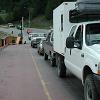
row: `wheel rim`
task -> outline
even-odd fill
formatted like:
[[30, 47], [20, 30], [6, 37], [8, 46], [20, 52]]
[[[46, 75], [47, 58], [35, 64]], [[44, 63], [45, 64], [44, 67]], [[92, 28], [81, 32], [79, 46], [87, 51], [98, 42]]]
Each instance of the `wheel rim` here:
[[91, 88], [89, 84], [87, 84], [87, 86], [86, 97], [87, 99], [85, 100], [92, 100], [93, 96], [92, 98], [92, 92]]

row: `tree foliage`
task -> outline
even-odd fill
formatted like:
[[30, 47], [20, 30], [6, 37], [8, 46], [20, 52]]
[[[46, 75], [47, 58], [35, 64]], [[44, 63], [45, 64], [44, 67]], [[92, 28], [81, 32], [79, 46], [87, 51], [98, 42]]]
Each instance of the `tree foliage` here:
[[11, 16], [12, 20], [17, 21], [15, 20], [20, 20], [22, 16], [27, 19], [29, 15], [30, 12], [31, 16], [31, 17], [35, 17], [41, 14], [45, 14], [46, 18], [48, 19], [52, 19], [53, 9], [55, 8], [63, 2], [66, 1], [77, 1], [75, 0], [0, 0], [1, 1], [0, 4], [0, 9], [6, 10], [9, 14], [8, 16], [11, 17], [9, 16], [11, 13]]
[[0, 24], [3, 24], [4, 22], [3, 18], [1, 16], [0, 18]]

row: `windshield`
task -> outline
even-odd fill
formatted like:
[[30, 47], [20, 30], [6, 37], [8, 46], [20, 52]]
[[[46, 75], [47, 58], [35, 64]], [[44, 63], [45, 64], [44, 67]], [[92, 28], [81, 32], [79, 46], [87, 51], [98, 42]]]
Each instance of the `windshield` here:
[[38, 37], [40, 35], [36, 34], [33, 34], [32, 37]]
[[46, 34], [42, 34], [44, 33], [38, 35], [41, 37], [46, 37]]
[[32, 34], [32, 37], [46, 37], [46, 34], [41, 34], [37, 33], [39, 34]]
[[96, 44], [100, 44], [100, 23], [97, 23], [93, 24], [88, 24], [86, 27], [86, 44], [89, 46]]

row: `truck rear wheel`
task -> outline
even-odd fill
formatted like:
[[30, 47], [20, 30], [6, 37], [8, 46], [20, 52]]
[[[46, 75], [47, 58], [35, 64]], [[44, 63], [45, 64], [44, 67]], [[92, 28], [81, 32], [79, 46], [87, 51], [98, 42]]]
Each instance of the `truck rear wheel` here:
[[32, 44], [32, 48], [35, 48], [34, 44], [33, 46]]
[[63, 60], [59, 55], [57, 61], [58, 62], [57, 65], [58, 76], [61, 77], [66, 77], [66, 68]]
[[85, 100], [99, 100], [96, 88], [94, 82], [92, 74], [88, 75], [85, 81], [84, 90], [84, 94]]
[[51, 66], [55, 66], [56, 64], [56, 60], [54, 58], [50, 57], [50, 60]]
[[38, 49], [38, 54], [41, 55], [40, 49]]
[[44, 55], [44, 60], [48, 60], [48, 56], [45, 52]]

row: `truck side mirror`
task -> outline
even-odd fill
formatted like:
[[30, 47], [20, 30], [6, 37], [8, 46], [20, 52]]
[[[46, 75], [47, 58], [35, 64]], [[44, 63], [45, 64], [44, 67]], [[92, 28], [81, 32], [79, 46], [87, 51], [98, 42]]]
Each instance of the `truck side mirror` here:
[[66, 47], [69, 48], [74, 48], [74, 41], [75, 41], [74, 37], [71, 36], [67, 38], [66, 41]]

